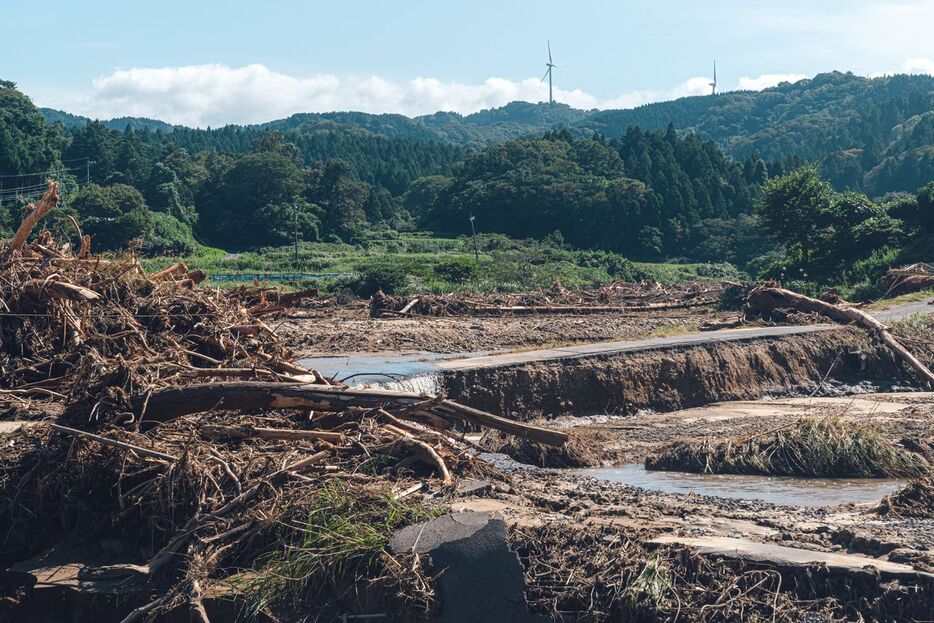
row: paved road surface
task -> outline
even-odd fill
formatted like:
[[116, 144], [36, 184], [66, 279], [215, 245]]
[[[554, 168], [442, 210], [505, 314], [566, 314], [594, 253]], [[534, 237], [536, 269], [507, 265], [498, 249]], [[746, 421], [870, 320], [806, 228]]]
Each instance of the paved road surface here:
[[[504, 366], [544, 361], [659, 349], [722, 342], [739, 342], [754, 339], [806, 334], [833, 329], [838, 325], [821, 324], [817, 325], [765, 327], [723, 330], [712, 332], [689, 334], [680, 336], [597, 343], [539, 350], [497, 354], [438, 362], [438, 367], [444, 370], [457, 370]], [[917, 313], [934, 313], [933, 299], [899, 305], [872, 313], [876, 318], [887, 323]]]

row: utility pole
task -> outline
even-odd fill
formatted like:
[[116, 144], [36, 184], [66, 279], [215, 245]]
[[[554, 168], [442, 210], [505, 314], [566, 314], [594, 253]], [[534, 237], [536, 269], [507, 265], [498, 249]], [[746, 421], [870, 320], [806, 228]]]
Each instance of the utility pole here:
[[298, 213], [297, 202], [293, 202], [293, 219], [294, 241], [294, 259], [297, 269], [299, 258], [299, 243], [298, 220]]
[[469, 219], [471, 224], [473, 244], [475, 253], [475, 259], [479, 262], [479, 253], [475, 227], [475, 219], [474, 215], [470, 214]]

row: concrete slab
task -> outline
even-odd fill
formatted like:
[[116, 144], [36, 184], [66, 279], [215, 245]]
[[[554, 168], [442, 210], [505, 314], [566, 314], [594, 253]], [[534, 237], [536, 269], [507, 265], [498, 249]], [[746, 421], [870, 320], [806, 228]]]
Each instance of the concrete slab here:
[[0, 434], [3, 434], [15, 432], [20, 429], [33, 427], [42, 423], [38, 421], [25, 421], [15, 420], [13, 421], [0, 421]]
[[853, 573], [877, 572], [883, 576], [902, 579], [916, 579], [920, 577], [934, 580], [934, 574], [917, 571], [909, 565], [882, 560], [861, 555], [836, 552], [821, 552], [752, 541], [745, 539], [719, 536], [699, 537], [685, 537], [673, 535], [663, 535], [648, 542], [654, 544], [672, 544], [688, 546], [697, 550], [701, 554], [772, 564], [781, 567], [804, 567], [818, 565], [824, 565], [832, 570]]

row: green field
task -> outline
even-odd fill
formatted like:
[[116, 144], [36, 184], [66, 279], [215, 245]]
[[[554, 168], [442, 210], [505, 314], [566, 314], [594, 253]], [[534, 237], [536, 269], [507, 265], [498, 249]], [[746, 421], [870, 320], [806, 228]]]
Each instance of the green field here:
[[[315, 281], [323, 291], [334, 291], [347, 287], [364, 296], [375, 286], [398, 293], [415, 292], [508, 292], [550, 286], [558, 279], [565, 287], [592, 287], [618, 280], [636, 281], [647, 278], [667, 284], [688, 280], [740, 279], [744, 276], [730, 264], [657, 264], [632, 262], [617, 254], [601, 251], [568, 249], [558, 241], [516, 240], [493, 234], [477, 235], [479, 258], [475, 257], [473, 243], [469, 237], [447, 238], [428, 234], [381, 231], [350, 243], [300, 243], [297, 261], [292, 246], [269, 248], [251, 252], [232, 254], [220, 249], [202, 247], [197, 253], [183, 257], [156, 257], [142, 260], [144, 267], [151, 272], [179, 260], [212, 276], [224, 275], [300, 273], [343, 273], [347, 276]], [[306, 287], [313, 282], [294, 281], [282, 283], [287, 287]], [[213, 285], [231, 287], [243, 282], [217, 281]]]

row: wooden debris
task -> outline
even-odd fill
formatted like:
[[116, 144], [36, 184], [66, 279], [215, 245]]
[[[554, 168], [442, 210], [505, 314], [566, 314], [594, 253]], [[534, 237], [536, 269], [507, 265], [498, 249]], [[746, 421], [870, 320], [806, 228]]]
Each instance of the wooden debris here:
[[110, 439], [102, 436], [68, 427], [57, 424], [50, 424], [51, 428], [64, 434], [90, 439], [98, 443], [115, 447], [130, 451], [142, 456], [170, 462], [178, 461], [177, 457], [164, 453], [144, 448], [128, 443]]
[[889, 269], [881, 280], [881, 284], [889, 294], [902, 293], [934, 288], [934, 265], [922, 262], [898, 268]]
[[25, 243], [29, 235], [38, 223], [46, 214], [57, 206], [60, 200], [59, 187], [58, 183], [50, 179], [48, 182], [48, 188], [36, 206], [31, 206], [31, 210], [21, 223], [14, 236], [9, 243], [9, 249], [14, 252], [22, 251]]
[[252, 381], [193, 384], [151, 393], [137, 408], [142, 420], [148, 423], [165, 422], [185, 415], [216, 410], [265, 410], [298, 408], [329, 412], [340, 412], [349, 409], [383, 409], [402, 417], [431, 415], [446, 420], [456, 420], [499, 430], [535, 441], [552, 445], [563, 445], [568, 439], [568, 433], [534, 426], [500, 417], [447, 400], [410, 392], [370, 389], [350, 389], [325, 385]]
[[665, 287], [650, 282], [634, 283], [617, 282], [594, 290], [569, 290], [562, 287], [521, 294], [465, 295], [437, 295], [423, 294], [410, 299], [392, 296], [379, 292], [370, 299], [370, 315], [375, 318], [388, 318], [419, 315], [436, 316], [490, 316], [567, 314], [580, 315], [675, 310], [716, 305], [723, 288], [720, 284], [683, 284]]
[[756, 288], [750, 292], [747, 302], [750, 308], [759, 313], [766, 313], [778, 308], [792, 308], [799, 311], [819, 313], [837, 322], [845, 324], [854, 323], [870, 331], [878, 337], [892, 353], [916, 371], [926, 385], [934, 388], [934, 374], [921, 362], [902, 346], [888, 330], [886, 326], [862, 310], [842, 304], [835, 305], [769, 284], [765, 284]]

